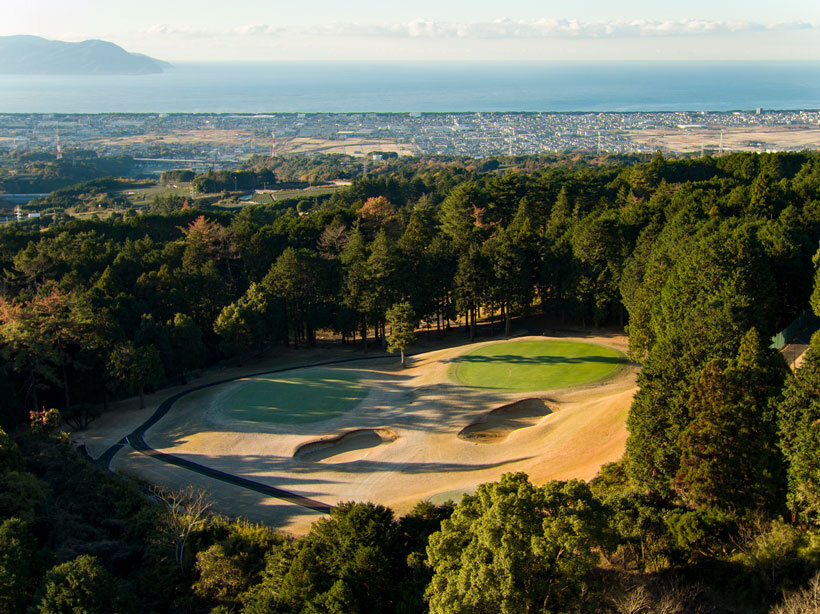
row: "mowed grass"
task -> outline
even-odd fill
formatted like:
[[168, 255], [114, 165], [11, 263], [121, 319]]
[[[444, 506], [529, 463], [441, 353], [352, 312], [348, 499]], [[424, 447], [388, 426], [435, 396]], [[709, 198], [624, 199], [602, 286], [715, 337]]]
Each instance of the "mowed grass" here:
[[453, 359], [450, 374], [453, 379], [466, 386], [481, 388], [503, 389], [521, 391], [539, 391], [561, 388], [589, 383], [606, 377], [627, 362], [625, 356], [616, 350], [596, 344], [561, 340], [532, 340], [496, 343], [484, 346]]
[[220, 400], [222, 413], [227, 417], [245, 421], [273, 423], [304, 423], [315, 422], [339, 416], [358, 405], [367, 393], [367, 387], [354, 372], [338, 369], [308, 369], [292, 372], [252, 378], [242, 381]]

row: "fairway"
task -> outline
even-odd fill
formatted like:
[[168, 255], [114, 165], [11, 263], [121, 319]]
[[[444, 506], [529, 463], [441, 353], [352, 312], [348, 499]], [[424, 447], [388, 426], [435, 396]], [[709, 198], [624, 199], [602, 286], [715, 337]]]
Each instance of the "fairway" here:
[[[318, 512], [281, 496], [224, 481], [224, 475], [245, 479], [329, 506], [350, 500], [375, 502], [407, 513], [421, 500], [443, 501], [475, 490], [478, 484], [496, 480], [505, 473], [523, 471], [537, 484], [551, 480], [592, 479], [603, 464], [622, 458], [627, 436], [626, 417], [636, 386], [637, 367], [626, 361], [627, 337], [616, 334], [580, 337], [528, 337], [445, 347], [415, 354], [406, 369], [398, 368], [399, 357], [378, 356], [355, 363], [292, 368], [255, 375], [238, 373], [230, 380], [216, 376], [212, 385], [191, 388], [191, 394], [166, 399], [157, 407], [165, 412], [158, 422], [149, 422], [142, 443], [137, 436], [111, 462], [117, 470], [129, 470], [151, 481], [182, 489], [196, 479], [213, 494], [224, 512], [266, 522], [290, 532], [305, 533]], [[111, 413], [104, 440], [114, 446], [135, 429], [135, 424], [122, 427], [120, 414]], [[191, 462], [208, 471], [223, 472], [222, 477], [183, 467], [179, 462]], [[100, 445], [100, 431], [89, 430], [89, 446]], [[292, 352], [293, 360], [305, 361], [303, 350]]]
[[310, 423], [337, 417], [358, 405], [367, 394], [367, 387], [359, 378], [356, 373], [340, 369], [307, 369], [278, 375], [260, 376], [242, 380], [219, 400], [220, 410], [224, 417], [246, 421], [276, 423]]
[[611, 374], [621, 365], [626, 363], [625, 356], [616, 350], [596, 344], [558, 340], [530, 340], [490, 344], [454, 358], [450, 370], [451, 378], [468, 387], [525, 391], [540, 391], [574, 386], [599, 380]]

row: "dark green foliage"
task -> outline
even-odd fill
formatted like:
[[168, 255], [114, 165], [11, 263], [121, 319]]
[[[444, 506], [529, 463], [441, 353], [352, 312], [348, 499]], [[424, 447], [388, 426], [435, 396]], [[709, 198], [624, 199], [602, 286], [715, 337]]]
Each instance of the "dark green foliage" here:
[[[163, 366], [161, 381], [178, 381], [187, 371], [284, 341], [286, 322], [290, 340], [311, 344], [319, 331], [382, 337], [386, 311], [394, 303], [408, 301], [421, 321], [442, 331], [465, 314], [474, 327], [490, 308], [503, 313], [510, 333], [515, 317], [531, 313], [534, 301], [549, 317], [583, 325], [628, 323], [631, 357], [647, 364], [646, 395], [652, 397], [653, 362], [686, 379], [685, 386], [662, 385], [664, 398], [651, 400], [648, 411], [659, 414], [658, 432], [676, 428], [674, 415], [695, 375], [711, 358], [732, 356], [739, 336], [754, 325], [764, 337], [793, 320], [809, 300], [812, 269], [806, 263], [817, 250], [820, 226], [818, 163], [814, 155], [755, 156], [739, 154], [716, 159], [672, 160], [656, 156], [648, 165], [612, 159], [601, 165], [543, 157], [490, 160], [480, 171], [472, 160], [428, 157], [390, 160], [300, 215], [285, 201], [227, 212], [196, 201], [189, 212], [178, 197], [156, 202], [155, 212], [134, 216], [117, 214], [106, 220], [69, 220], [37, 233], [12, 224], [0, 231], [0, 257], [6, 272], [5, 299], [20, 306], [48, 296], [53, 285], [91, 317], [80, 318], [84, 335], [72, 335], [71, 343], [51, 343], [41, 335], [11, 336], [3, 346], [15, 390], [2, 410], [6, 423], [19, 421], [37, 403], [70, 410], [134, 389], [124, 380], [97, 377], [113, 348], [132, 341], [138, 347], [156, 346]], [[264, 179], [271, 170], [288, 182], [359, 176], [362, 162], [347, 157], [319, 156], [314, 159], [255, 158], [236, 174], [237, 184]], [[120, 180], [100, 180], [59, 196], [74, 200], [78, 189], [113, 191]], [[636, 456], [633, 471], [653, 473], [667, 461]], [[227, 172], [199, 177], [232, 189], [234, 174]], [[190, 318], [176, 334], [171, 323], [179, 313]], [[271, 301], [250, 289], [264, 280]], [[671, 405], [670, 411], [653, 412], [658, 403]], [[674, 449], [677, 431], [664, 437]], [[669, 479], [670, 468], [660, 468], [661, 481]], [[214, 327], [225, 309], [220, 331]]]
[[4, 430], [0, 429], [0, 472], [20, 469], [22, 465], [22, 457], [20, 454], [18, 446]]
[[164, 184], [186, 182], [190, 182], [195, 178], [196, 174], [193, 170], [172, 170], [163, 172], [160, 176], [160, 182]]
[[[641, 321], [643, 332], [636, 321], [630, 324], [630, 333], [649, 342], [644, 347], [649, 349], [639, 381], [641, 389], [636, 397], [628, 421], [630, 436], [628, 443], [631, 476], [640, 484], [663, 496], [670, 496], [680, 460], [679, 438], [694, 416], [687, 406], [690, 388], [696, 376], [709, 360], [733, 357], [743, 334], [751, 327], [774, 334], [773, 282], [758, 243], [747, 227], [732, 229], [722, 226], [710, 234], [702, 230], [700, 240], [670, 263], [659, 290], [659, 296], [648, 309], [649, 318]], [[646, 294], [646, 301], [652, 301], [651, 296]]]
[[[64, 589], [69, 577], [88, 577], [105, 597], [113, 574], [118, 591], [139, 611], [352, 612], [420, 612], [426, 589], [432, 611], [632, 611], [602, 587], [602, 578], [647, 590], [645, 609], [660, 609], [676, 595], [692, 609], [732, 589], [726, 608], [767, 607], [782, 589], [793, 589], [819, 565], [816, 528], [820, 516], [816, 346], [793, 376], [786, 376], [781, 358], [766, 348], [769, 337], [817, 302], [817, 247], [820, 240], [820, 155], [799, 153], [674, 160], [656, 154], [649, 163], [612, 156], [601, 161], [545, 156], [475, 160], [441, 157], [386, 159], [362, 177], [363, 161], [343, 156], [251, 159], [241, 171], [196, 176], [200, 190], [252, 189], [270, 178], [299, 185], [352, 177], [354, 185], [298, 205], [298, 199], [230, 210], [177, 198], [159, 199], [143, 214], [118, 213], [105, 220], [55, 220], [41, 230], [25, 224], [0, 228], [0, 263], [4, 272], [0, 305], [0, 422], [20, 429], [32, 411], [55, 406], [75, 426], [82, 428], [107, 399], [157, 387], [230, 356], [244, 357], [283, 342], [312, 344], [334, 332], [345, 339], [387, 341], [385, 324], [417, 319], [443, 335], [466, 315], [473, 338], [483, 317], [502, 311], [510, 334], [517, 319], [540, 309], [546, 326], [628, 325], [631, 358], [640, 363], [639, 388], [629, 415], [628, 455], [603, 469], [589, 487], [575, 481], [535, 487], [518, 475], [484, 487], [455, 507], [422, 504], [401, 520], [381, 506], [344, 504], [299, 540], [202, 514], [177, 558], [166, 512], [129, 484], [85, 464], [56, 433], [14, 434], [20, 449], [0, 431], [0, 555], [16, 571], [0, 576], [0, 599], [23, 611], [48, 593], [56, 604], [84, 596]], [[101, 180], [53, 194], [42, 206], [74, 207], [109, 198], [124, 186], [117, 180]], [[785, 503], [800, 528], [777, 522]], [[37, 163], [66, 169], [35, 158], [16, 161], [33, 172]], [[398, 303], [415, 316], [398, 318], [389, 309]], [[43, 573], [54, 564], [67, 566], [44, 582]]]
[[743, 339], [736, 357], [727, 363], [718, 359], [707, 364], [691, 388], [688, 406], [691, 421], [681, 434], [679, 444], [681, 450], [680, 467], [674, 481], [676, 493], [687, 504], [694, 507], [715, 509], [736, 514], [765, 509], [776, 511], [783, 488], [782, 461], [777, 445], [777, 426], [773, 407], [786, 373], [785, 363], [780, 355], [764, 348], [756, 330], [752, 329]]
[[466, 611], [503, 613], [564, 611], [579, 594], [583, 577], [597, 560], [592, 550], [602, 542], [604, 511], [583, 482], [552, 482], [541, 488], [534, 487], [524, 474], [505, 474], [498, 483], [481, 485], [474, 496], [465, 495], [451, 517], [443, 522], [441, 532], [431, 535], [427, 557], [435, 573], [426, 593], [431, 613], [462, 612]]
[[53, 152], [42, 152], [10, 153], [0, 155], [0, 190], [12, 193], [43, 193], [63, 188], [70, 185], [106, 177], [127, 176], [132, 169], [133, 161], [130, 157], [98, 157], [95, 152], [74, 150], [68, 151], [63, 159], [55, 161]]
[[137, 347], [129, 343], [119, 344], [114, 348], [109, 359], [108, 368], [110, 375], [118, 381], [130, 391], [138, 391], [140, 398], [140, 408], [144, 407], [144, 388], [149, 387], [155, 387], [162, 381], [164, 374], [161, 355], [158, 349], [153, 345]]
[[288, 611], [323, 611], [361, 613], [374, 611], [387, 612], [394, 611], [397, 595], [394, 588], [401, 578], [406, 559], [402, 546], [401, 532], [391, 510], [378, 505], [345, 503], [334, 509], [329, 518], [320, 520], [314, 524], [309, 534], [294, 544], [285, 544], [269, 558], [263, 583], [254, 590], [249, 611], [259, 611], [259, 601], [269, 602], [271, 593], [276, 595], [275, 602]]
[[274, 186], [276, 178], [273, 172], [267, 169], [257, 171], [250, 170], [228, 171], [215, 171], [210, 170], [205, 174], [197, 176], [191, 180], [194, 187], [199, 193], [213, 193], [228, 190], [244, 190], [261, 189], [268, 186]]
[[195, 593], [212, 603], [238, 604], [242, 595], [261, 580], [262, 573], [265, 567], [265, 559], [269, 552], [285, 542], [284, 538], [273, 531], [264, 527], [240, 521], [229, 522], [220, 518], [213, 518], [206, 533], [219, 537], [219, 541], [198, 552], [196, 556], [196, 566], [198, 578], [193, 587]]
[[25, 607], [29, 601], [34, 590], [37, 573], [38, 556], [36, 543], [29, 526], [18, 518], [9, 518], [0, 524], [0, 613], [7, 614], [24, 611]]
[[16, 470], [0, 472], [0, 518], [15, 516], [28, 520], [33, 520], [38, 506], [42, 504], [46, 497], [47, 492], [43, 485], [30, 473]]
[[409, 302], [394, 304], [385, 314], [387, 324], [390, 328], [390, 333], [387, 339], [389, 351], [394, 352], [398, 350], [401, 354], [401, 360], [402, 366], [405, 366], [405, 352], [415, 340], [415, 329], [418, 323], [415, 317], [412, 307]]
[[109, 573], [101, 567], [95, 557], [82, 555], [73, 560], [56, 566], [47, 572], [36, 598], [36, 611], [42, 614], [114, 614], [127, 611], [120, 601], [113, 579]]
[[813, 285], [813, 291], [810, 300], [810, 304], [815, 315], [820, 317], [820, 250], [819, 248], [813, 259], [816, 269]]
[[816, 333], [801, 365], [787, 381], [782, 399], [777, 408], [780, 431], [780, 445], [786, 460], [788, 469], [788, 503], [792, 513], [802, 522], [820, 526], [820, 336]]

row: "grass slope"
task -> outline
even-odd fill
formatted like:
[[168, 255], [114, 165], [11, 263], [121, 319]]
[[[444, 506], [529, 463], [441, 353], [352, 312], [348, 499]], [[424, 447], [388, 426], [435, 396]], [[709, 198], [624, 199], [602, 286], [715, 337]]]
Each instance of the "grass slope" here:
[[626, 363], [625, 356], [616, 350], [596, 344], [558, 340], [537, 340], [533, 341], [514, 341], [487, 345], [455, 358], [450, 369], [450, 376], [461, 384], [471, 387], [523, 391], [541, 391], [584, 384], [604, 378]]
[[367, 393], [367, 386], [360, 381], [356, 374], [345, 370], [321, 369], [306, 369], [277, 376], [257, 377], [243, 381], [220, 400], [223, 414], [239, 420], [272, 423], [305, 423], [321, 421], [338, 416], [358, 405]]

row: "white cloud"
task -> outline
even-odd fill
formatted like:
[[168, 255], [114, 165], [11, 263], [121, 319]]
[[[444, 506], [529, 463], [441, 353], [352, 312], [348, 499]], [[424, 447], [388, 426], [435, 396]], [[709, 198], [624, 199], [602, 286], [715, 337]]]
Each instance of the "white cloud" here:
[[279, 28], [264, 24], [255, 24], [251, 25], [245, 25], [234, 28], [231, 33], [242, 36], [254, 36], [281, 35], [288, 31], [284, 28], [279, 27]]
[[803, 22], [787, 22], [771, 24], [762, 24], [751, 22], [732, 22], [689, 19], [674, 21], [651, 21], [647, 20], [582, 22], [574, 19], [543, 18], [535, 20], [523, 20], [501, 19], [490, 22], [458, 23], [418, 20], [407, 23], [366, 26], [348, 23], [331, 24], [310, 29], [309, 33], [343, 36], [367, 36], [421, 38], [517, 39], [558, 38], [585, 39], [684, 36], [803, 29], [811, 29], [813, 25]]
[[171, 26], [164, 24], [154, 24], [142, 32], [151, 35], [170, 36], [193, 37], [205, 37], [210, 36], [214, 34], [205, 30], [200, 30], [187, 26]]
[[244, 25], [218, 31], [205, 31], [186, 26], [180, 27], [157, 24], [145, 30], [145, 34], [196, 38], [209, 37], [274, 37], [291, 35], [302, 36], [328, 36], [362, 38], [455, 39], [487, 40], [492, 39], [614, 39], [719, 35], [813, 29], [813, 24], [798, 21], [767, 24], [743, 21], [736, 22], [690, 19], [671, 21], [625, 20], [582, 22], [575, 19], [546, 18], [531, 20], [514, 20], [505, 18], [487, 22], [456, 23], [419, 19], [404, 23], [382, 24], [335, 23], [306, 27], [276, 27], [265, 24]]

